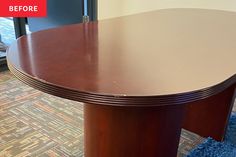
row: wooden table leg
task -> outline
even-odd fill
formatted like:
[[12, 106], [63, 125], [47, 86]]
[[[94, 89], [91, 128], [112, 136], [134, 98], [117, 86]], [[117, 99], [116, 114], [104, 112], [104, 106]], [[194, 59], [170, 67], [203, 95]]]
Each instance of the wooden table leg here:
[[85, 157], [176, 157], [181, 131], [183, 112], [184, 108], [183, 105], [159, 107], [120, 107], [85, 104], [84, 107], [85, 131]]
[[228, 120], [230, 116], [234, 102], [235, 96], [236, 96], [234, 90], [235, 90], [235, 86], [234, 85], [215, 95], [205, 99], [190, 103], [186, 105], [186, 113], [185, 115], [183, 128], [196, 133], [204, 137], [209, 137], [209, 136], [219, 141], [223, 141], [225, 133], [227, 128]]

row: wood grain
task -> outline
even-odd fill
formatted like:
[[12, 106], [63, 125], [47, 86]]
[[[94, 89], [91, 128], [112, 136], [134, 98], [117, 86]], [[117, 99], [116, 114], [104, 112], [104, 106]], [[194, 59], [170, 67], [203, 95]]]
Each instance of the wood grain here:
[[65, 26], [33, 33], [22, 37], [12, 44], [7, 51], [7, 59], [9, 68], [14, 75], [23, 82], [37, 89], [56, 96], [85, 103], [85, 157], [113, 157], [117, 156], [132, 157], [142, 156], [169, 157], [176, 157], [181, 126], [205, 137], [210, 136], [218, 140], [223, 140], [228, 118], [232, 109], [236, 82], [236, 63], [235, 58], [236, 44], [236, 13], [223, 11], [196, 9], [167, 9], [101, 21]]

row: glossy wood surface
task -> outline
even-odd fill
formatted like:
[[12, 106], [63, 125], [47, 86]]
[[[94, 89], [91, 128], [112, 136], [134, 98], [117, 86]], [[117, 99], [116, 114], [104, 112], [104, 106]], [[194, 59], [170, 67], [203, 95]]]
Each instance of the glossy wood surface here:
[[23, 36], [10, 46], [7, 53], [7, 58], [10, 69], [16, 73], [21, 80], [30, 85], [45, 92], [62, 97], [87, 103], [120, 106], [155, 106], [181, 104], [190, 102], [206, 98], [216, 94], [222, 91], [235, 83], [236, 79], [236, 63], [235, 59], [236, 53], [236, 13], [230, 12], [212, 10], [194, 9], [167, 9], [118, 18], [83, 24], [72, 25], [59, 28], [42, 31]]

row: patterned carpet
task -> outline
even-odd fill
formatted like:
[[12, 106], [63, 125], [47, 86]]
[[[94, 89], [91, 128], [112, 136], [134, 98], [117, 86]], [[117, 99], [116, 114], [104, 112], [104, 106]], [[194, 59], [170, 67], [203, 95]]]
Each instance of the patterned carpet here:
[[[0, 72], [0, 148], [0, 157], [23, 157], [27, 156], [40, 157], [83, 157], [83, 104], [63, 99], [46, 94], [31, 88], [25, 85], [12, 76], [10, 72]], [[190, 150], [203, 141], [203, 138], [197, 135], [182, 129], [182, 133], [179, 148], [178, 157], [184, 157]], [[236, 105], [234, 109], [236, 112]]]
[[60, 156], [69, 157], [74, 156], [79, 157], [83, 156], [83, 111], [82, 104], [74, 102], [48, 95], [33, 89], [23, 84], [16, 79], [8, 72], [0, 73], [0, 150], [0, 157], [18, 157], [33, 156], [44, 157], [48, 156], [53, 157]]

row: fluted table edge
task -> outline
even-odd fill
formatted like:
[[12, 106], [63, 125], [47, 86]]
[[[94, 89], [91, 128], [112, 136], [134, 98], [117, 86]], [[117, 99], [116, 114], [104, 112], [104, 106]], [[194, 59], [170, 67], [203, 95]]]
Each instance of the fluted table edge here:
[[88, 92], [80, 91], [76, 91], [76, 90], [63, 87], [41, 80], [26, 73], [18, 69], [7, 59], [8, 68], [12, 73], [13, 75], [24, 83], [34, 88], [49, 94], [67, 99], [85, 103], [96, 104], [100, 105], [123, 106], [138, 106], [142, 107], [159, 106], [173, 105], [184, 104], [195, 101], [207, 98], [220, 92], [235, 84], [236, 82], [236, 74], [222, 82], [213, 86], [202, 89], [184, 93], [179, 93], [167, 95], [145, 96], [138, 96], [116, 95], [108, 95]]

